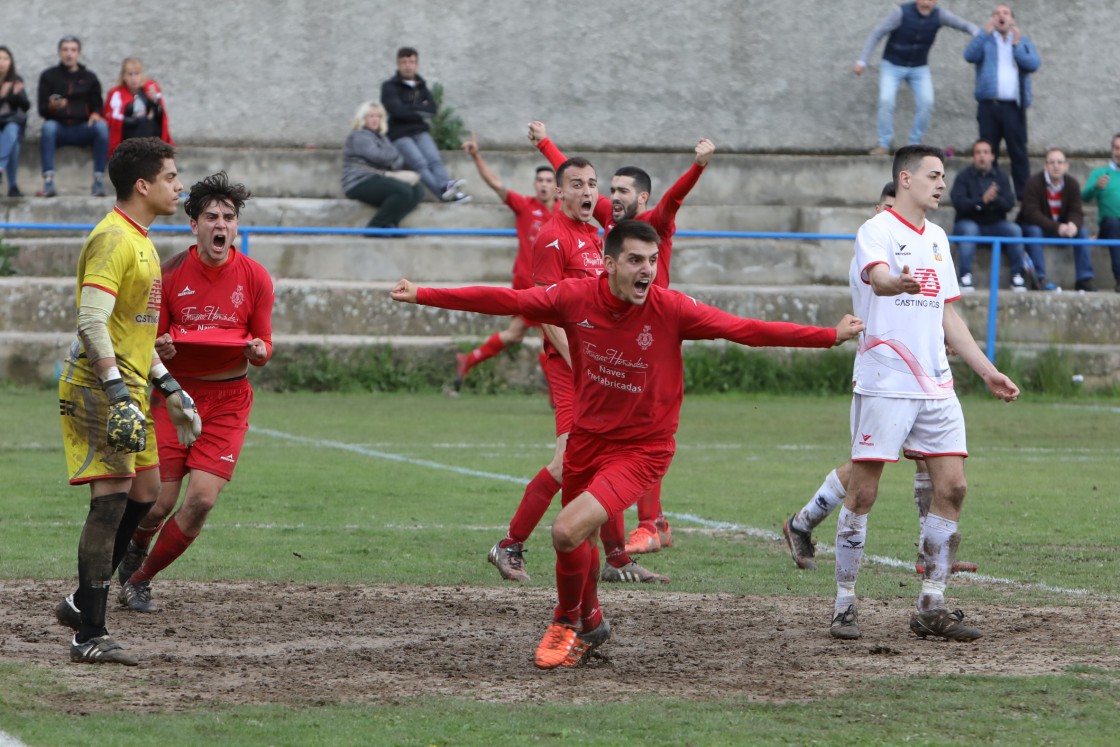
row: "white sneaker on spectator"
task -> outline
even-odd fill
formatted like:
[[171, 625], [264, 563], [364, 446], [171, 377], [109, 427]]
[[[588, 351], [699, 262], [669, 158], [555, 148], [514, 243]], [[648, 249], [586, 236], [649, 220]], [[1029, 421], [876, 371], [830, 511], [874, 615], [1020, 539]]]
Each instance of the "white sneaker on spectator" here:
[[959, 284], [962, 292], [970, 292], [974, 291], [973, 282], [973, 278], [971, 273], [965, 273], [960, 278]]
[[459, 179], [457, 180], [450, 180], [445, 184], [445, 188], [441, 196], [442, 201], [457, 201], [455, 199], [460, 190], [466, 183], [466, 179]]
[[1024, 279], [1021, 275], [1016, 274], [1011, 277], [1011, 290], [1015, 292], [1025, 292], [1027, 289]]

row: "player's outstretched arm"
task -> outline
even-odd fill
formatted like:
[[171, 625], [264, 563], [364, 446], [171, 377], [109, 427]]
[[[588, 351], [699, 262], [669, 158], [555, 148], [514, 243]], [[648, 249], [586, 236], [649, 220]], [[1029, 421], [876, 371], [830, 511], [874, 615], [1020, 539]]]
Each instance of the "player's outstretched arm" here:
[[967, 364], [982, 378], [994, 396], [1006, 402], [1015, 401], [1020, 393], [1018, 386], [1008, 377], [998, 370], [987, 358], [976, 343], [963, 319], [956, 313], [953, 304], [946, 304], [943, 319], [943, 327], [946, 344], [964, 359]]
[[401, 278], [390, 292], [391, 299], [397, 302], [417, 304], [417, 285], [406, 279]]
[[836, 326], [837, 335], [835, 345], [839, 345], [858, 336], [865, 328], [863, 321], [854, 315], [846, 314]]
[[911, 276], [909, 266], [903, 266], [900, 275], [896, 276], [892, 275], [886, 264], [876, 264], [869, 271], [869, 279], [873, 292], [879, 296], [894, 296], [904, 294], [918, 294], [921, 290], [921, 284]]
[[477, 144], [475, 133], [471, 131], [469, 139], [463, 145], [464, 150], [472, 159], [478, 172], [486, 184], [495, 191], [501, 200], [505, 201], [508, 191], [500, 179], [483, 158]]
[[707, 166], [715, 149], [714, 143], [707, 138], [701, 137], [695, 149], [696, 156], [694, 160], [697, 166], [703, 168]]

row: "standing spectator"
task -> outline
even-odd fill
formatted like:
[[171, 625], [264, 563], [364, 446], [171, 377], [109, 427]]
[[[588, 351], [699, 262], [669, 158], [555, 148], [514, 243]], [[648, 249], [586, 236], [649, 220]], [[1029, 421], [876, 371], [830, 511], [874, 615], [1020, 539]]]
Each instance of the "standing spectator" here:
[[488, 287], [453, 289], [420, 288], [401, 279], [390, 293], [393, 300], [491, 314], [519, 314], [559, 326], [570, 341], [574, 395], [573, 427], [564, 457], [562, 509], [552, 526], [558, 603], [533, 659], [537, 668], [576, 667], [612, 636], [598, 599], [599, 554], [595, 537], [602, 524], [637, 501], [668, 468], [673, 456], [683, 394], [682, 342], [687, 339], [727, 339], [740, 344], [760, 346], [831, 347], [857, 335], [864, 325], [849, 314], [833, 329], [740, 318], [698, 302], [684, 294], [655, 285], [659, 235], [649, 223], [624, 219], [607, 234], [602, 275], [563, 280], [554, 285], [522, 290]]
[[915, 114], [909, 137], [909, 144], [920, 143], [931, 120], [934, 103], [934, 88], [928, 61], [929, 52], [941, 27], [947, 26], [975, 36], [979, 30], [978, 26], [936, 6], [937, 0], [917, 0], [897, 6], [873, 29], [867, 38], [859, 59], [853, 66], [854, 75], [860, 76], [866, 69], [868, 59], [880, 39], [886, 35], [887, 40], [880, 66], [880, 85], [877, 118], [877, 146], [870, 151], [870, 155], [888, 155], [891, 149], [894, 126], [894, 113], [898, 88], [903, 80], [908, 84], [915, 98]]
[[118, 198], [113, 210], [89, 233], [77, 263], [77, 338], [71, 346], [58, 382], [64, 448], [71, 485], [89, 485], [88, 511], [78, 544], [78, 590], [55, 606], [57, 621], [76, 631], [70, 646], [70, 661], [85, 663], [114, 663], [133, 666], [139, 661], [109, 636], [104, 622], [112, 572], [123, 558], [128, 540], [159, 494], [159, 461], [149, 408], [149, 384], [163, 395], [181, 441], [187, 446], [199, 435], [201, 426], [193, 402], [155, 356], [154, 345], [160, 316], [161, 276], [158, 255], [147, 233], [156, 216], [175, 214], [181, 189], [171, 146], [153, 138], [132, 139], [116, 151], [108, 171]]
[[9, 182], [8, 197], [19, 197], [23, 195], [18, 187], [18, 165], [21, 143], [25, 130], [30, 103], [22, 78], [17, 74], [13, 55], [7, 47], [0, 45], [0, 184], [6, 174]]
[[[235, 249], [240, 210], [251, 195], [242, 184], [231, 184], [223, 171], [193, 184], [184, 208], [198, 243], [162, 264], [162, 295], [156, 351], [171, 373], [190, 388], [207, 428], [190, 447], [179, 442], [168, 403], [161, 397], [153, 396], [152, 411], [159, 450], [161, 490], [155, 505], [135, 530], [119, 570], [120, 601], [135, 612], [152, 612], [151, 579], [183, 554], [199, 535], [222, 490], [232, 478], [248, 428], [254, 393], [247, 377], [249, 366], [263, 367], [272, 355], [271, 316], [274, 303], [273, 282], [264, 267]], [[178, 511], [168, 517], [175, 508], [185, 476], [188, 480], [184, 500]], [[149, 542], [159, 533], [149, 555]]]
[[967, 486], [964, 469], [967, 446], [963, 412], [953, 387], [953, 375], [946, 356], [946, 343], [954, 349], [998, 398], [1010, 402], [1020, 394], [1016, 385], [987, 359], [954, 307], [960, 296], [947, 236], [925, 216], [937, 208], [945, 187], [943, 159], [939, 150], [920, 145], [903, 147], [895, 156], [892, 172], [897, 193], [893, 210], [880, 213], [862, 225], [855, 241], [857, 312], [866, 323], [856, 353], [851, 414], [852, 464], [845, 500], [838, 516], [835, 557], [836, 596], [830, 634], [839, 639], [859, 639], [856, 582], [867, 539], [868, 516], [876, 500], [884, 463], [897, 461], [901, 451], [924, 456], [932, 482], [932, 499], [921, 526], [918, 546], [923, 567], [923, 583], [908, 628], [917, 635], [959, 641], [974, 641], [982, 632], [963, 624], [963, 613], [946, 608], [945, 591], [960, 540], [958, 526]]
[[123, 60], [115, 87], [108, 92], [104, 114], [109, 124], [109, 152], [110, 156], [122, 140], [133, 137], [158, 137], [173, 146], [165, 104], [159, 84], [147, 77], [141, 59], [129, 57]]
[[[532, 272], [532, 247], [542, 227], [557, 209], [556, 180], [553, 166], [537, 166], [533, 185], [534, 196], [523, 195], [507, 188], [486, 162], [478, 148], [473, 131], [463, 149], [473, 160], [482, 179], [514, 213], [519, 246], [513, 269], [512, 288], [517, 289], [533, 287]], [[507, 328], [488, 337], [484, 343], [470, 352], [456, 354], [456, 371], [451, 394], [460, 392], [464, 380], [474, 366], [496, 355], [511, 345], [518, 344], [522, 341], [530, 323], [519, 316], [514, 316]]]
[[381, 89], [381, 102], [389, 114], [388, 136], [403, 156], [408, 168], [419, 173], [424, 184], [437, 198], [445, 202], [468, 202], [470, 197], [459, 190], [466, 182], [450, 178], [441, 158], [439, 151], [430, 133], [431, 122], [437, 111], [437, 104], [425, 81], [418, 73], [418, 51], [410, 47], [401, 47], [397, 53], [398, 73], [383, 83]]
[[377, 211], [367, 224], [367, 228], [396, 228], [406, 215], [414, 209], [422, 199], [424, 194], [419, 175], [415, 171], [403, 170], [406, 160], [386, 135], [387, 130], [386, 113], [382, 105], [374, 101], [367, 101], [360, 106], [352, 123], [352, 129], [345, 142], [342, 155], [342, 188], [346, 197], [377, 207]]
[[[1044, 237], [1088, 239], [1088, 234], [1083, 219], [1081, 188], [1077, 180], [1068, 175], [1068, 161], [1062, 149], [1052, 148], [1045, 153], [1045, 169], [1031, 176], [1026, 184], [1019, 219], [1024, 237], [1040, 239]], [[1088, 245], [1071, 246], [1074, 257], [1076, 290], [1093, 291], [1094, 274]], [[1044, 244], [1027, 244], [1026, 248], [1032, 262], [1042, 290], [1058, 290], [1057, 286], [1046, 279]]]
[[997, 5], [981, 33], [977, 34], [965, 49], [964, 59], [976, 65], [975, 97], [978, 103], [977, 118], [979, 126], [979, 138], [988, 142], [998, 155], [1001, 139], [1006, 145], [1017, 199], [1022, 200], [1024, 186], [1030, 174], [1026, 111], [1032, 100], [1030, 77], [1042, 64], [1035, 45], [1016, 26], [1013, 12], [1008, 5]]
[[[1098, 204], [1098, 224], [1099, 228], [1098, 239], [1120, 239], [1120, 178], [1113, 180], [1120, 168], [1120, 132], [1113, 136], [1111, 147], [1111, 159], [1107, 164], [1092, 171], [1082, 192], [1082, 199], [1087, 203], [1096, 200]], [[1120, 293], [1120, 246], [1110, 246], [1109, 249], [1116, 292]]]
[[65, 36], [58, 43], [59, 64], [43, 71], [40, 77], [38, 89], [38, 111], [44, 122], [40, 136], [40, 147], [44, 184], [38, 196], [53, 197], [58, 194], [54, 183], [55, 153], [57, 148], [71, 146], [92, 147], [94, 176], [91, 191], [94, 196], [105, 196], [104, 173], [108, 157], [109, 129], [102, 115], [103, 105], [101, 85], [96, 75], [79, 62], [81, 51], [81, 42], [76, 36]]
[[[994, 236], [1021, 238], [1022, 230], [1019, 225], [1007, 219], [1007, 214], [1016, 204], [1008, 177], [999, 170], [995, 163], [991, 145], [982, 139], [973, 144], [972, 164], [960, 172], [955, 179], [951, 192], [951, 199], [956, 215], [953, 233], [959, 236]], [[1010, 287], [1014, 291], [1026, 291], [1026, 285], [1023, 276], [1023, 248], [1021, 243], [1003, 242], [1002, 247], [1009, 257], [1012, 278]], [[962, 241], [959, 245], [961, 290], [968, 292], [973, 289], [972, 264], [976, 249], [976, 243]]]

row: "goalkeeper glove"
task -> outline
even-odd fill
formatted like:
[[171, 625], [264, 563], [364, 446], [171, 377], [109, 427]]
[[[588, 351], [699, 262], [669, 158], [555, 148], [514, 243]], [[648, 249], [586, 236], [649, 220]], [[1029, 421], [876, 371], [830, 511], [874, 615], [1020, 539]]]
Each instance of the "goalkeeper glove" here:
[[164, 396], [171, 421], [176, 427], [178, 439], [181, 445], [188, 447], [192, 445], [201, 433], [202, 425], [193, 399], [183, 389], [163, 365], [153, 367], [152, 373], [154, 386]]
[[135, 453], [144, 452], [146, 445], [146, 419], [141, 409], [132, 401], [127, 387], [119, 376], [102, 382], [102, 386], [109, 399], [107, 431], [107, 443], [116, 451]]

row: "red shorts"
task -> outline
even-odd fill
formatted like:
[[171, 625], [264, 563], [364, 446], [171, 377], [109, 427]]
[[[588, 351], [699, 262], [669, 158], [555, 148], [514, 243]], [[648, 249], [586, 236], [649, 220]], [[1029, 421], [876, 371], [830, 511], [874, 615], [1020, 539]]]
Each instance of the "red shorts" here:
[[550, 395], [555, 412], [556, 437], [566, 433], [570, 433], [574, 422], [574, 377], [571, 369], [561, 356], [557, 354], [542, 353], [541, 364], [550, 391]]
[[667, 472], [675, 451], [675, 440], [630, 442], [609, 440], [581, 431], [570, 433], [564, 457], [562, 487], [562, 505], [566, 505], [585, 491], [590, 492], [611, 517], [619, 514], [647, 493]]
[[161, 480], [167, 483], [182, 480], [190, 470], [198, 470], [231, 480], [248, 428], [248, 419], [253, 401], [253, 391], [246, 377], [234, 380], [217, 382], [188, 378], [177, 379], [184, 389], [194, 400], [202, 423], [202, 433], [190, 448], [183, 447], [179, 442], [162, 396], [153, 391], [151, 407], [159, 451]]

